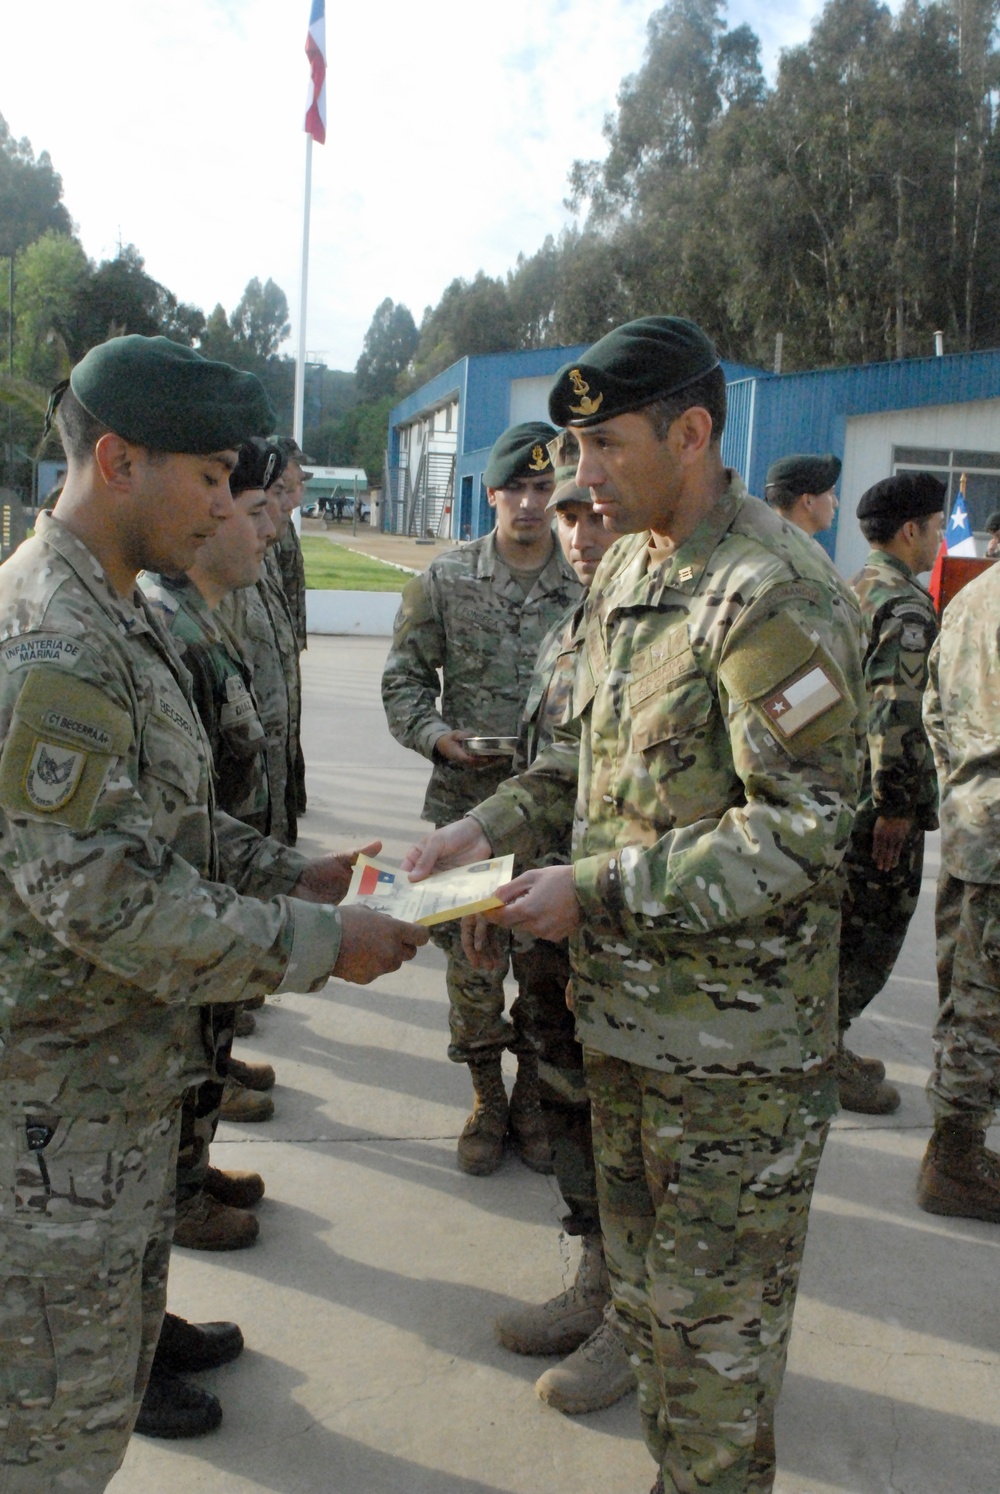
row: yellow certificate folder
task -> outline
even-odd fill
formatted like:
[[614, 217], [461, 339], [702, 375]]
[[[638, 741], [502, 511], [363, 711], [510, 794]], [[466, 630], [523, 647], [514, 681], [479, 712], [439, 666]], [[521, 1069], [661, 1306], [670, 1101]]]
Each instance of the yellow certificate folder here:
[[512, 854], [433, 874], [419, 882], [411, 883], [406, 872], [360, 854], [353, 869], [350, 887], [340, 906], [358, 904], [405, 921], [429, 926], [503, 906], [495, 894], [498, 887], [512, 880], [514, 858]]

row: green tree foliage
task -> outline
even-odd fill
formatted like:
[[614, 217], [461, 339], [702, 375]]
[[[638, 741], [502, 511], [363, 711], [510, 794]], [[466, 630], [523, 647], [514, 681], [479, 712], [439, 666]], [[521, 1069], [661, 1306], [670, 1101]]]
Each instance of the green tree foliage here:
[[362, 352], [355, 368], [358, 397], [366, 401], [379, 399], [394, 392], [400, 375], [407, 367], [417, 348], [418, 333], [412, 314], [405, 305], [395, 303], [387, 296], [377, 309], [365, 335]]
[[0, 255], [7, 256], [22, 249], [49, 230], [68, 235], [73, 226], [62, 200], [62, 179], [54, 170], [48, 153], [43, 151], [36, 161], [28, 139], [15, 140], [4, 118], [0, 114]]

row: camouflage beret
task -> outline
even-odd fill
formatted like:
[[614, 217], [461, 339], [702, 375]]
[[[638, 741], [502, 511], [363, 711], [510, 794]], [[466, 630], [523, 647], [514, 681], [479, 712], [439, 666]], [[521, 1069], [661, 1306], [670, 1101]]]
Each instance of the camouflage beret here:
[[546, 511], [556, 510], [570, 504], [574, 504], [592, 507], [593, 503], [593, 496], [590, 489], [578, 487], [572, 475], [558, 483], [546, 505]]
[[110, 431], [137, 445], [167, 452], [205, 454], [237, 447], [251, 435], [263, 435], [274, 423], [274, 415], [263, 387], [255, 375], [238, 371], [223, 362], [208, 360], [190, 348], [161, 337], [130, 335], [107, 341], [90, 350], [70, 374], [70, 388], [83, 408]]
[[825, 493], [833, 487], [839, 477], [842, 466], [840, 459], [833, 455], [794, 454], [783, 457], [771, 464], [766, 474], [766, 487], [778, 486], [796, 495]]
[[909, 520], [920, 518], [943, 510], [947, 486], [943, 481], [929, 473], [903, 472], [882, 480], [867, 489], [859, 501], [857, 509], [858, 519], [885, 518], [900, 526]]
[[284, 454], [286, 463], [293, 460], [301, 467], [316, 465], [316, 461], [305, 454], [294, 437], [272, 435], [267, 439], [273, 444], [278, 446]]
[[500, 489], [519, 477], [552, 476], [553, 468], [547, 445], [556, 434], [553, 427], [543, 422], [528, 422], [513, 426], [503, 433], [494, 444], [483, 478], [485, 485], [491, 489]]
[[633, 320], [613, 330], [591, 347], [580, 360], [564, 366], [557, 375], [549, 397], [549, 415], [558, 425], [584, 427], [642, 408], [658, 399], [669, 397], [719, 366], [720, 360], [712, 341], [693, 323], [680, 317], [656, 316]]
[[281, 474], [286, 464], [286, 457], [280, 445], [276, 442], [258, 437], [253, 437], [239, 446], [237, 465], [230, 475], [230, 489], [234, 497], [249, 490], [268, 490]]
[[574, 476], [580, 460], [580, 451], [579, 442], [575, 432], [569, 429], [564, 429], [548, 442], [547, 449], [553, 465], [556, 482], [560, 484]]

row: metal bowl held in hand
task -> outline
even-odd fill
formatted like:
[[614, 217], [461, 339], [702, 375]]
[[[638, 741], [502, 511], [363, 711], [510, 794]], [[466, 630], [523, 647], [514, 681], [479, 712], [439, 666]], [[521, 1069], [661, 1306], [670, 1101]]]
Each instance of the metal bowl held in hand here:
[[517, 740], [516, 736], [475, 736], [465, 739], [463, 744], [467, 751], [477, 756], [492, 757], [501, 756], [512, 757], [514, 752]]

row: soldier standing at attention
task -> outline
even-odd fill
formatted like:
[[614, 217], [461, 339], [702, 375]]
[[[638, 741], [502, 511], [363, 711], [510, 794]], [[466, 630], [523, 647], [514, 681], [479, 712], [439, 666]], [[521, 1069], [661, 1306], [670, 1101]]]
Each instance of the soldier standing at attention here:
[[[561, 1223], [566, 1234], [579, 1237], [581, 1250], [575, 1279], [568, 1289], [543, 1304], [516, 1306], [494, 1320], [497, 1341], [514, 1352], [531, 1355], [569, 1355], [563, 1362], [544, 1371], [534, 1386], [540, 1398], [563, 1413], [580, 1414], [609, 1406], [635, 1387], [635, 1376], [615, 1320], [600, 1228], [589, 1101], [583, 1071], [583, 1056], [566, 998], [570, 972], [568, 945], [522, 936], [514, 940], [512, 962], [521, 1001], [529, 1013], [528, 1029], [537, 1051], [540, 1100], [557, 1183], [568, 1210]], [[541, 645], [526, 703], [512, 769], [516, 774], [529, 766], [571, 714], [572, 688], [581, 636], [578, 628], [581, 604], [576, 604]], [[575, 470], [580, 448], [572, 432], [566, 432], [548, 447], [555, 463], [557, 484], [548, 506], [555, 516], [557, 541], [584, 589], [589, 589], [601, 559], [616, 537], [593, 507], [589, 491], [576, 487]], [[569, 863], [569, 841], [546, 857], [550, 864]]]
[[814, 1178], [836, 1101], [836, 982], [841, 860], [853, 817], [865, 721], [856, 600], [814, 545], [757, 501], [721, 462], [726, 387], [715, 349], [699, 328], [680, 318], [651, 316], [618, 327], [557, 376], [548, 404], [553, 421], [573, 426], [582, 446], [577, 478], [620, 541], [604, 559], [585, 602], [571, 720], [529, 770], [406, 858], [415, 875], [511, 850], [529, 867], [573, 829], [573, 865], [528, 870], [499, 892], [508, 907], [487, 916], [551, 941], [569, 935], [575, 1012], [591, 1103], [602, 1231], [619, 1323], [636, 1368], [641, 1418], [662, 1491], [768, 1494], [775, 1477], [773, 1415], [783, 1373]]
[[[73, 371], [56, 416], [68, 463], [66, 483], [54, 510], [0, 570], [0, 1054], [3, 1211], [0, 1215], [0, 1486], [6, 1494], [100, 1494], [122, 1462], [164, 1316], [181, 1095], [207, 1072], [199, 1008], [260, 991], [319, 989], [331, 972], [360, 981], [397, 967], [427, 938], [422, 929], [329, 904], [344, 858], [307, 860], [214, 810], [210, 751], [177, 653], [135, 586], [139, 569], [182, 572], [232, 509], [229, 479], [241, 441], [267, 428], [273, 418], [259, 381], [162, 338], [127, 336], [94, 348]], [[212, 1334], [203, 1334], [201, 1368], [220, 1361]]]
[[890, 978], [920, 895], [925, 832], [937, 826], [937, 779], [933, 755], [921, 718], [930, 651], [938, 632], [933, 600], [916, 575], [931, 568], [940, 546], [946, 485], [929, 473], [901, 473], [875, 484], [863, 494], [856, 509], [862, 532], [872, 547], [863, 570], [850, 582], [859, 599], [866, 635], [864, 670], [869, 703], [866, 759], [857, 814], [843, 865], [846, 876], [840, 945], [838, 1085], [841, 1107], [865, 1114], [892, 1114], [900, 1104], [899, 1090], [886, 1081], [883, 1063], [856, 1055], [842, 1042], [850, 1023], [868, 1007]]
[[[291, 515], [301, 504], [305, 490], [305, 482], [312, 474], [304, 469], [310, 461], [291, 437], [273, 438], [285, 457], [285, 467], [274, 487], [290, 517], [282, 537], [276, 543], [276, 555], [281, 574], [283, 589], [293, 623], [299, 655], [307, 649], [307, 622], [305, 569], [300, 539]], [[304, 758], [300, 741], [297, 737], [294, 773], [297, 816], [305, 814], [307, 801]]]
[[934, 1064], [928, 1090], [935, 1126], [919, 1173], [918, 1204], [928, 1212], [1000, 1223], [1000, 1156], [985, 1146], [985, 1132], [994, 1119], [1000, 1091], [1000, 873], [1000, 565], [994, 565], [963, 588], [945, 610], [939, 638], [931, 653], [924, 719], [936, 759], [940, 785], [941, 865], [937, 907], [938, 967], [942, 1003], [934, 1033]]
[[841, 471], [841, 461], [834, 455], [795, 454], [783, 457], [770, 466], [766, 475], [765, 500], [780, 512], [783, 518], [794, 524], [812, 537], [831, 528], [839, 505], [834, 489]]
[[[555, 485], [547, 444], [557, 433], [546, 423], [526, 423], [509, 428], [494, 445], [484, 477], [497, 525], [488, 536], [435, 558], [425, 573], [405, 586], [382, 682], [383, 702], [392, 736], [434, 762], [422, 816], [436, 825], [446, 824], [489, 795], [510, 772], [510, 756], [476, 757], [464, 744], [471, 735], [516, 735], [537, 652], [547, 632], [580, 595], [580, 586], [554, 539], [546, 506]], [[475, 971], [463, 952], [458, 923], [444, 923], [434, 928], [432, 938], [447, 954], [450, 1033], [449, 1058], [470, 1067], [476, 1102], [457, 1144], [458, 1166], [465, 1172], [485, 1176], [500, 1167], [507, 1127], [523, 1160], [540, 1171], [551, 1171], [552, 1162], [538, 1103], [537, 1071], [531, 1046], [521, 1037], [521, 1005], [512, 1008], [513, 1031], [504, 1017], [504, 969]], [[501, 1072], [502, 1052], [510, 1046], [518, 1055], [518, 1075], [509, 1104]]]

